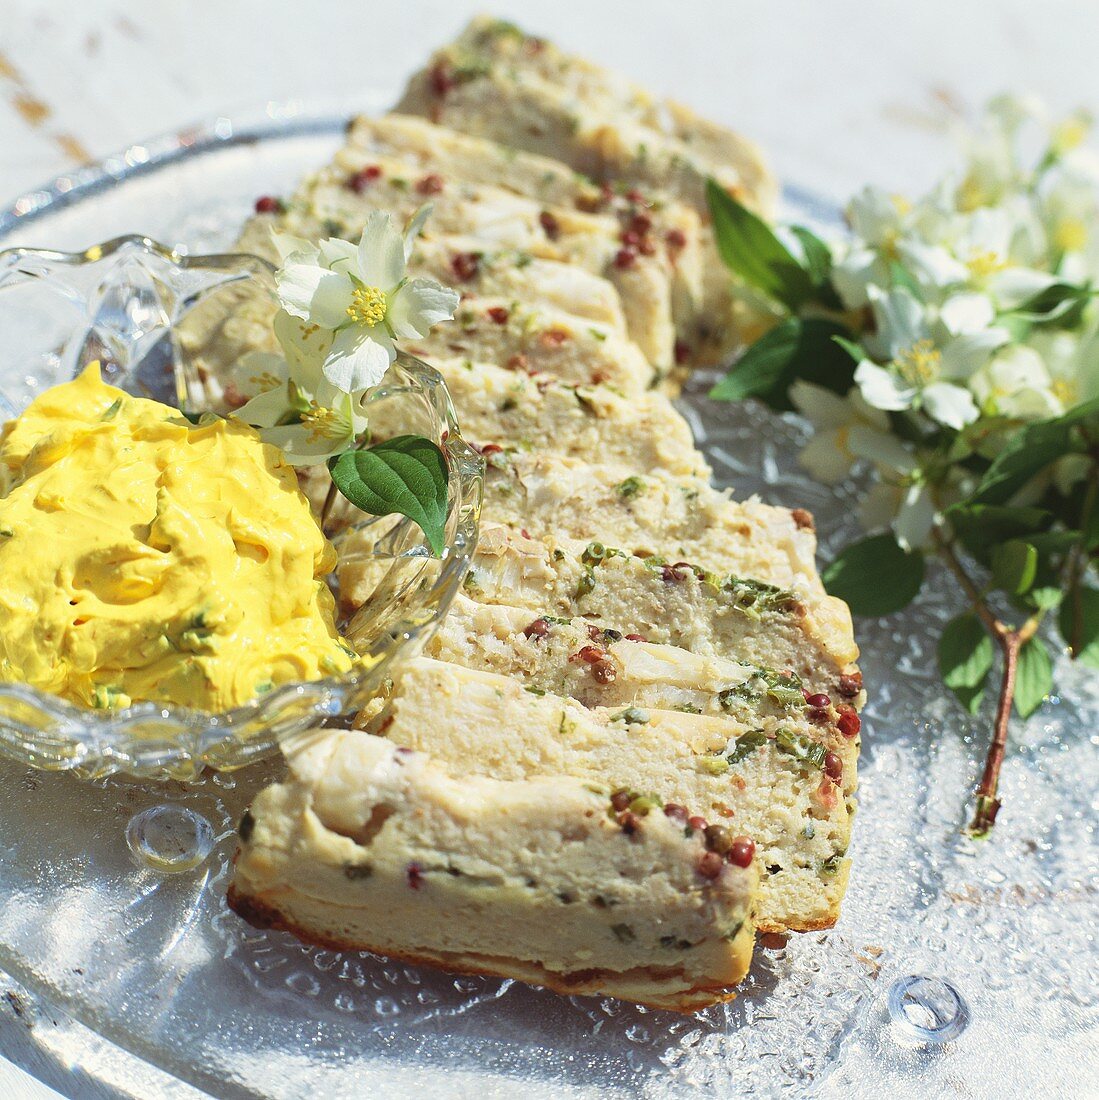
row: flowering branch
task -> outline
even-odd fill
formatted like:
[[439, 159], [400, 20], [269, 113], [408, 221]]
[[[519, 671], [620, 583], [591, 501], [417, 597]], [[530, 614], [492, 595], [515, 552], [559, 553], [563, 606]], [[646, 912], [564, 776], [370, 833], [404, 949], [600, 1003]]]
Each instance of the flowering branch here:
[[[902, 610], [922, 589], [927, 555], [943, 559], [969, 605], [944, 627], [937, 650], [944, 683], [973, 714], [979, 711], [998, 652], [1002, 666], [992, 736], [970, 832], [987, 836], [1000, 807], [998, 787], [1012, 709], [1026, 719], [1053, 689], [1053, 661], [1041, 625], [1050, 611], [1073, 659], [1099, 668], [1099, 521], [1099, 307], [1095, 304], [1099, 267], [1099, 155], [1082, 147], [1091, 123], [1082, 111], [1051, 125], [1035, 103], [1003, 97], [991, 103], [962, 168], [916, 202], [867, 188], [848, 205], [849, 237], [831, 246], [802, 226], [781, 237], [711, 180], [708, 194], [719, 253], [748, 290], [746, 301], [767, 299], [773, 328], [744, 351], [710, 396], [723, 401], [759, 397], [779, 410], [800, 410], [816, 429], [800, 460], [819, 480], [838, 485], [858, 466], [872, 474], [859, 513], [871, 535], [847, 547], [821, 573], [828, 591], [847, 600], [854, 614], [883, 615]], [[1024, 154], [1026, 129], [1037, 127], [1044, 149], [1032, 164]], [[1022, 625], [1012, 626], [992, 609], [1013, 606]], [[962, 556], [983, 574], [978, 585]]]
[[398, 339], [425, 336], [435, 324], [451, 319], [459, 301], [458, 293], [429, 279], [409, 277], [406, 266], [431, 207], [423, 207], [401, 233], [385, 212], [371, 212], [358, 244], [334, 238], [314, 243], [285, 234], [272, 234], [283, 263], [275, 275], [280, 308], [274, 320], [274, 334], [282, 354], [250, 353], [240, 361], [230, 384], [237, 417], [257, 428], [264, 440], [280, 448], [291, 465], [314, 466], [327, 461], [332, 480], [321, 511], [321, 527], [326, 529], [338, 492], [362, 510], [379, 515], [401, 512], [422, 527], [434, 553], [441, 553], [446, 515], [447, 473], [445, 460], [435, 443], [408, 436], [367, 447], [366, 394], [379, 383], [396, 359]]

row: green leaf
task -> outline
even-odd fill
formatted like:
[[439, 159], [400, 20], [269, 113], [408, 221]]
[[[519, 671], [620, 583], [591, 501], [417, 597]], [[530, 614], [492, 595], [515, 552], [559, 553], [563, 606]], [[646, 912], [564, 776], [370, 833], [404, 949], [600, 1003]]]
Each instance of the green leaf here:
[[918, 301], [922, 301], [923, 296], [919, 286], [912, 274], [899, 262], [895, 261], [890, 264], [890, 275], [893, 286], [907, 291]]
[[989, 564], [994, 547], [1011, 539], [1036, 537], [1053, 523], [1052, 513], [1040, 508], [968, 503], [963, 502], [949, 507], [945, 514], [956, 536], [969, 553], [984, 564]]
[[873, 616], [886, 615], [905, 607], [918, 593], [923, 583], [925, 568], [923, 555], [919, 551], [906, 552], [900, 546], [891, 532], [870, 537], [847, 547], [823, 570], [822, 579], [828, 592], [846, 601], [854, 614]]
[[994, 547], [992, 552], [991, 563], [993, 577], [1000, 590], [1012, 595], [1022, 595], [1032, 586], [1036, 578], [1039, 556], [1036, 546], [1018, 539], [1013, 539]]
[[1080, 450], [1073, 434], [1077, 425], [1091, 417], [1099, 417], [1099, 397], [1077, 406], [1061, 417], [1031, 423], [1020, 429], [1005, 445], [984, 475], [970, 502], [990, 504], [1006, 504], [1028, 481], [1062, 456]]
[[1065, 283], [1053, 283], [1010, 312], [1016, 317], [1037, 327], [1050, 326], [1073, 328], [1079, 324], [1084, 310], [1093, 295], [1090, 285], [1076, 286]]
[[1064, 598], [1064, 594], [1060, 587], [1037, 585], [1027, 593], [1027, 603], [1037, 610], [1048, 611], [1058, 606]]
[[797, 379], [804, 379], [841, 394], [845, 394], [852, 384], [855, 364], [835, 340], [845, 330], [829, 320], [789, 318], [752, 344], [726, 375], [710, 392], [710, 397], [719, 400], [739, 400], [749, 397], [759, 397], [779, 411], [787, 411], [793, 408], [788, 396], [789, 385]]
[[1099, 589], [1081, 587], [1078, 592], [1070, 592], [1061, 603], [1059, 614], [1059, 626], [1062, 636], [1070, 647], [1073, 659], [1089, 667], [1099, 668]]
[[764, 221], [737, 201], [712, 178], [705, 185], [718, 251], [725, 265], [747, 283], [794, 310], [813, 295], [812, 278]]
[[1018, 713], [1025, 719], [1037, 710], [1053, 688], [1052, 662], [1046, 644], [1039, 637], [1033, 637], [1022, 646], [1019, 653], [1015, 685], [1015, 706]]
[[348, 451], [330, 460], [329, 467], [334, 484], [349, 501], [362, 511], [377, 516], [399, 514], [408, 517], [422, 529], [434, 554], [440, 556], [444, 547], [448, 481], [446, 460], [440, 448], [424, 437], [407, 435], [385, 441], [367, 449]]
[[943, 681], [970, 713], [976, 713], [985, 695], [985, 686], [994, 661], [994, 644], [975, 614], [966, 612], [951, 620], [944, 629], [938, 644], [939, 666]]
[[831, 274], [832, 256], [829, 247], [814, 233], [804, 226], [791, 226], [790, 231], [801, 244], [805, 259], [805, 267], [815, 285], [820, 286], [827, 282]]

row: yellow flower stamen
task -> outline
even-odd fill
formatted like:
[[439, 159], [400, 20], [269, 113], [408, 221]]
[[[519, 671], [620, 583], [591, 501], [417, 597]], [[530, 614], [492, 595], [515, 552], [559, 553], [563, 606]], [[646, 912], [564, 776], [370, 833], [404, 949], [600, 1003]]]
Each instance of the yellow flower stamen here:
[[1054, 127], [1051, 144], [1053, 149], [1057, 154], [1061, 155], [1078, 147], [1085, 141], [1091, 128], [1091, 120], [1085, 116], [1075, 115], [1062, 121]]
[[908, 198], [901, 194], [897, 193], [890, 196], [890, 199], [895, 209], [900, 216], [905, 216], [912, 211], [912, 203]]
[[272, 373], [266, 371], [249, 377], [249, 381], [252, 385], [257, 393], [261, 393], [265, 391], [277, 388], [281, 385], [282, 380]]
[[970, 175], [959, 186], [956, 196], [956, 202], [959, 210], [968, 213], [989, 204], [991, 197], [986, 189], [974, 176]]
[[901, 378], [910, 385], [920, 386], [928, 384], [938, 377], [940, 371], [942, 357], [941, 352], [930, 339], [923, 339], [898, 354], [894, 362], [897, 371]]
[[974, 276], [979, 279], [987, 277], [1008, 267], [1007, 262], [994, 251], [988, 250], [971, 255], [966, 265]]
[[375, 327], [384, 320], [387, 310], [387, 302], [384, 292], [376, 287], [362, 285], [355, 288], [352, 295], [352, 301], [346, 311], [352, 322], [357, 325], [365, 327]]
[[1082, 250], [1086, 246], [1088, 236], [1087, 227], [1082, 220], [1075, 218], [1067, 218], [1058, 222], [1054, 230], [1053, 239], [1057, 249], [1063, 252], [1073, 252]]
[[1067, 409], [1078, 403], [1079, 398], [1078, 387], [1075, 382], [1065, 379], [1059, 378], [1052, 381], [1050, 389], [1054, 397]]
[[311, 442], [317, 442], [326, 438], [333, 438], [341, 434], [343, 430], [343, 419], [337, 411], [329, 408], [313, 404], [309, 409], [301, 413], [301, 423], [308, 428], [308, 436]]

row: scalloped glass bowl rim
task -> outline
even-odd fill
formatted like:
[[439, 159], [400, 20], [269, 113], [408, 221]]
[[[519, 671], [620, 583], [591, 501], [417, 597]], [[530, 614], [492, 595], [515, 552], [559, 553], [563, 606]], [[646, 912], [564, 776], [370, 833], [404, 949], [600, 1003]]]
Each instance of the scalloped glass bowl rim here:
[[[340, 676], [282, 684], [261, 698], [225, 712], [208, 713], [157, 702], [142, 702], [120, 711], [88, 709], [26, 684], [0, 681], [0, 753], [40, 769], [73, 771], [96, 778], [121, 771], [145, 778], [186, 778], [207, 765], [223, 771], [239, 768], [273, 753], [279, 744], [278, 726], [289, 725], [292, 733], [361, 704], [378, 688], [398, 660], [412, 656], [438, 625], [466, 575], [477, 539], [483, 459], [463, 441], [444, 379], [433, 367], [401, 351], [397, 362], [420, 380], [426, 399], [438, 415], [442, 447], [450, 474], [450, 511], [455, 517], [453, 534], [448, 538], [439, 575], [416, 609], [388, 627], [360, 656], [355, 668]], [[0, 289], [5, 271], [29, 259], [72, 267], [97, 262], [130, 247], [185, 269], [232, 270], [269, 274], [275, 269], [264, 259], [245, 253], [184, 254], [141, 235], [124, 235], [77, 252], [18, 247], [0, 250]], [[162, 726], [155, 736], [137, 732], [143, 726]]]

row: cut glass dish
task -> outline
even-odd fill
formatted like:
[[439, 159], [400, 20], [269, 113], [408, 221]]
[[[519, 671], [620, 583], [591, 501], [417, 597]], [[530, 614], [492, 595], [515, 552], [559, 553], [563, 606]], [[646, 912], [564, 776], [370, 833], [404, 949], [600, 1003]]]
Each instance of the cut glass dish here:
[[[350, 527], [378, 529], [371, 553], [379, 561], [378, 580], [360, 612], [338, 626], [361, 658], [351, 672], [314, 681], [283, 684], [258, 699], [222, 714], [207, 714], [160, 702], [140, 703], [121, 711], [87, 709], [26, 685], [0, 682], [0, 752], [35, 766], [99, 776], [119, 771], [146, 777], [195, 778], [204, 767], [235, 768], [270, 755], [283, 737], [360, 709], [402, 661], [421, 646], [448, 607], [465, 576], [476, 540], [483, 461], [461, 438], [448, 393], [437, 371], [402, 353], [383, 380], [363, 398], [372, 424], [385, 424], [387, 434], [411, 433], [426, 436], [442, 448], [450, 473], [444, 549], [441, 558], [432, 557], [420, 527], [404, 517], [371, 517], [350, 507]], [[179, 337], [180, 325], [223, 293], [249, 282], [274, 293], [273, 270], [263, 259], [240, 255], [185, 255], [142, 236], [124, 236], [73, 253], [13, 247], [0, 255], [0, 420], [16, 416], [39, 392], [72, 378], [92, 361], [99, 361], [105, 382], [197, 415], [209, 408], [208, 388]]]

